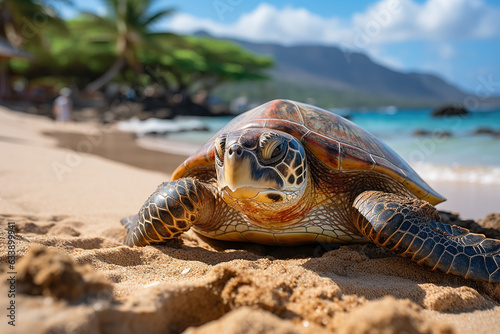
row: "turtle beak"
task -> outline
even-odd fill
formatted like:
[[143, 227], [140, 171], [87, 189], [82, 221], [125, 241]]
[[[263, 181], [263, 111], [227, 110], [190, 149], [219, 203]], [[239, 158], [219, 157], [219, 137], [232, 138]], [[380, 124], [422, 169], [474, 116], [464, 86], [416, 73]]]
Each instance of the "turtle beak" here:
[[226, 152], [224, 171], [224, 184], [233, 192], [237, 189], [251, 184], [256, 182], [252, 180], [252, 170], [251, 155], [239, 145], [235, 144], [228, 148]]
[[256, 198], [261, 192], [272, 189], [276, 189], [277, 186], [276, 181], [271, 178], [263, 177], [266, 171], [258, 162], [254, 154], [237, 144], [233, 144], [226, 150], [224, 160], [224, 167], [219, 175], [220, 179], [218, 181], [220, 190], [224, 193], [224, 197], [227, 201], [232, 199], [232, 201], [245, 198], [247, 199]]

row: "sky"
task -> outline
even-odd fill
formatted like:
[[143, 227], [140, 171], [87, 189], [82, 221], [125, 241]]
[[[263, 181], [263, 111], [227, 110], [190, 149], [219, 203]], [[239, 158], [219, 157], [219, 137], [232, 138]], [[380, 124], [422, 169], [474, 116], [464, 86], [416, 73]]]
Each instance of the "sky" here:
[[[204, 30], [215, 36], [236, 38], [258, 42], [269, 42], [287, 45], [306, 44], [335, 45], [345, 50], [365, 53], [376, 62], [393, 69], [404, 72], [420, 72], [436, 74], [470, 93], [480, 96], [500, 95], [500, 0], [388, 0], [370, 1], [366, 0], [330, 1], [311, 0], [307, 1], [291, 0], [262, 1], [240, 0], [181, 0], [165, 1], [161, 0], [155, 2], [155, 8], [176, 8], [176, 14], [157, 24], [157, 29], [181, 33], [189, 33], [200, 30]], [[59, 4], [60, 15], [67, 18], [75, 14], [75, 7], [105, 15], [105, 8], [100, 0], [74, 0], [74, 9]]]

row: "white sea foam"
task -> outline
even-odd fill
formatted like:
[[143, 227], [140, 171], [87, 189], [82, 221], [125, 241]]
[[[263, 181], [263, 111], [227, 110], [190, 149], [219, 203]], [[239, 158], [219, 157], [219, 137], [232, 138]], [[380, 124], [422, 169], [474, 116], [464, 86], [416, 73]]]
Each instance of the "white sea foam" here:
[[150, 118], [144, 121], [140, 121], [139, 119], [134, 117], [129, 120], [118, 122], [117, 127], [123, 131], [133, 132], [140, 136], [142, 136], [148, 133], [169, 133], [198, 130], [207, 128], [205, 124], [202, 120], [194, 118], [178, 118], [171, 120], [160, 119], [154, 118]]
[[441, 165], [426, 163], [420, 163], [413, 166], [415, 170], [424, 180], [429, 181], [454, 182], [470, 183], [490, 185], [500, 185], [500, 166], [473, 166], [451, 165]]

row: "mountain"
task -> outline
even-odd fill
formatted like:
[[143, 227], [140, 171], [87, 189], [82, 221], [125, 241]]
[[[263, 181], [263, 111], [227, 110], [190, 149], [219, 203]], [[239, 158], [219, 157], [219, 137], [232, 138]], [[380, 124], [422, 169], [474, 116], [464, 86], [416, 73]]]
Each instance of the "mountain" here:
[[229, 100], [244, 93], [252, 100], [267, 100], [279, 97], [301, 100], [310, 100], [324, 107], [371, 107], [387, 105], [394, 105], [404, 107], [412, 107], [435, 106], [447, 103], [456, 103], [463, 102], [467, 94], [436, 75], [413, 72], [405, 73], [388, 68], [375, 62], [364, 54], [356, 52], [346, 52], [335, 46], [306, 45], [286, 46], [269, 43], [255, 43], [241, 40], [229, 39], [254, 53], [272, 55], [275, 61], [275, 68], [269, 72], [271, 79], [266, 82], [259, 82], [224, 85], [215, 91], [223, 100]]
[[[389, 69], [372, 61], [369, 57], [360, 53], [345, 53], [340, 48], [332, 46], [284, 46], [273, 44], [264, 44], [235, 41], [242, 46], [256, 53], [272, 55], [275, 59], [277, 66], [273, 72], [273, 76], [287, 77], [291, 79], [321, 82], [336, 87], [384, 96], [414, 99], [435, 100], [440, 102], [459, 100], [465, 98], [465, 93], [435, 75], [416, 73], [404, 73]], [[295, 74], [299, 74], [298, 79]]]

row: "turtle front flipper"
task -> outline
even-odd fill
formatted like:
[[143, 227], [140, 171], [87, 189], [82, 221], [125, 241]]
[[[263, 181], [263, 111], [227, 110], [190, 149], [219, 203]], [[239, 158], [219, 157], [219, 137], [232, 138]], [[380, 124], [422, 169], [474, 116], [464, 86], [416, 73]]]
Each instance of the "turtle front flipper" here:
[[123, 218], [121, 222], [127, 230], [124, 243], [130, 246], [143, 246], [156, 243], [161, 243], [166, 240], [178, 237], [180, 234], [186, 231], [194, 224], [212, 215], [214, 208], [214, 203], [213, 196], [198, 180], [187, 178], [161, 184], [142, 206], [138, 214], [134, 216]]
[[468, 229], [441, 223], [436, 209], [428, 203], [424, 201], [376, 191], [367, 191], [357, 196], [354, 202], [354, 206], [357, 210], [354, 223], [360, 232], [376, 244], [427, 267], [444, 272], [476, 280], [500, 283], [500, 241], [487, 238], [483, 235], [470, 233]]

